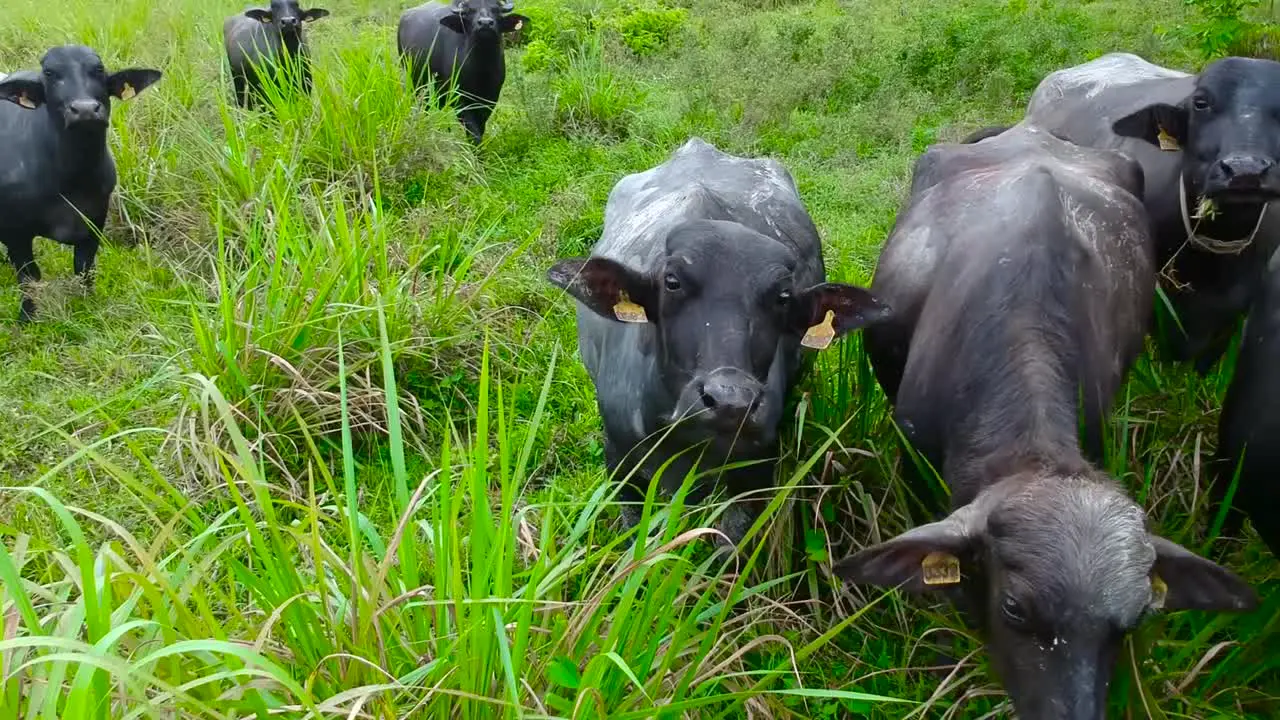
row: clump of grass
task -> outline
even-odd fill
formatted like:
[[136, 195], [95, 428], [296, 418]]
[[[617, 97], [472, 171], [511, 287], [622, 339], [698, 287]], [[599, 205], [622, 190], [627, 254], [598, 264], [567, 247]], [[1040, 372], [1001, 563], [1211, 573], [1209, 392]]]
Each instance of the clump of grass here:
[[590, 136], [627, 137], [636, 109], [645, 101], [642, 89], [631, 81], [616, 74], [607, 66], [602, 38], [598, 36], [582, 49], [569, 56], [564, 69], [553, 81], [556, 97], [556, 120], [565, 131]]
[[687, 11], [683, 8], [652, 4], [629, 8], [611, 18], [609, 23], [617, 32], [626, 46], [634, 53], [641, 56], [650, 55], [666, 47], [687, 20]]
[[[222, 485], [198, 514], [164, 475], [137, 476], [106, 463], [102, 469], [124, 488], [162, 490], [147, 501], [157, 532], [148, 539], [87, 508], [69, 507], [41, 488], [9, 488], [6, 494], [28, 494], [58, 517], [60, 543], [52, 546], [20, 534], [0, 552], [8, 605], [3, 693], [11, 716], [99, 717], [284, 713], [298, 717], [385, 716], [515, 717], [522, 713], [643, 718], [655, 708], [703, 714], [735, 706], [815, 652], [835, 631], [803, 647], [758, 631], [759, 624], [784, 621], [786, 608], [763, 599], [776, 580], [748, 581], [748, 574], [722, 576], [721, 557], [700, 550], [708, 531], [666, 510], [645, 506], [647, 536], [628, 549], [624, 537], [602, 538], [598, 521], [611, 500], [606, 487], [573, 502], [539, 502], [526, 495], [556, 364], [549, 366], [532, 417], [519, 420], [510, 413], [505, 385], [493, 382], [485, 352], [476, 415], [450, 421], [451, 430], [417, 473], [408, 464], [408, 428], [394, 401], [388, 405], [389, 496], [360, 502], [362, 467], [354, 451], [348, 386], [340, 386], [341, 432], [336, 446], [304, 425], [297, 431], [306, 443], [296, 476], [277, 473], [250, 441], [247, 424], [211, 378], [193, 377], [202, 417], [187, 442]], [[793, 659], [761, 678], [743, 672], [743, 648], [788, 647]], [[388, 399], [398, 397], [389, 340], [380, 347]], [[894, 701], [865, 694], [815, 692], [870, 703]], [[86, 538], [85, 523], [99, 526], [107, 538], [95, 546]], [[369, 518], [390, 513], [396, 522], [381, 528]], [[76, 454], [98, 459], [92, 444]]]

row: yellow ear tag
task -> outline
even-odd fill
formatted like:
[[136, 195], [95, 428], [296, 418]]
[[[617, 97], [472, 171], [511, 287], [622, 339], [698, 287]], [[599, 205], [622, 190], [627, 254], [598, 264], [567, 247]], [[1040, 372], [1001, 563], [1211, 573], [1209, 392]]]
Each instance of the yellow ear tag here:
[[523, 20], [517, 21], [517, 24], [516, 24], [514, 29], [518, 31], [519, 30], [523, 27]]
[[959, 583], [961, 579], [960, 564], [958, 558], [951, 554], [940, 552], [933, 552], [925, 556], [921, 563], [923, 582], [927, 585], [950, 585]]
[[1175, 151], [1181, 149], [1178, 141], [1161, 126], [1159, 128], [1157, 138], [1160, 149], [1164, 151]]
[[830, 346], [835, 336], [835, 332], [833, 324], [834, 314], [832, 310], [827, 310], [823, 321], [809, 328], [801, 341], [801, 345], [812, 349], [823, 350]]
[[643, 307], [635, 303], [631, 302], [625, 293], [621, 293], [619, 302], [614, 305], [613, 309], [618, 320], [622, 322], [633, 323], [647, 323], [648, 319]]
[[24, 91], [17, 97], [17, 103], [24, 108], [32, 109], [36, 109], [37, 105], [28, 96]]
[[122, 86], [120, 94], [120, 98], [123, 100], [128, 100], [137, 94], [131, 83], [125, 82]]
[[1151, 609], [1162, 609], [1166, 600], [1168, 588], [1166, 583], [1156, 573], [1151, 574], [1152, 597], [1150, 603]]

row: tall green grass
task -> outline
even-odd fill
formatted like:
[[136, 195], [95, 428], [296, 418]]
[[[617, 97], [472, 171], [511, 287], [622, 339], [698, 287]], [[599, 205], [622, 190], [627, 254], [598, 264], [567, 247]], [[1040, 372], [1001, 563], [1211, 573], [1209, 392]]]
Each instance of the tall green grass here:
[[[234, 717], [827, 718], [981, 717], [1009, 711], [973, 635], [943, 602], [838, 585], [830, 562], [911, 526], [899, 441], [856, 335], [818, 356], [787, 417], [778, 493], [739, 557], [718, 552], [711, 528], [724, 503], [686, 508], [682, 497], [650, 499], [639, 532], [620, 532], [590, 382], [576, 357], [572, 304], [541, 277], [555, 257], [586, 253], [599, 235], [607, 193], [621, 175], [649, 168], [694, 133], [736, 153], [777, 155], [793, 172], [825, 240], [829, 276], [866, 283], [907, 184], [912, 158], [928, 144], [1017, 116], [1037, 79], [1053, 68], [1118, 48], [1191, 69], [1199, 52], [1182, 34], [1153, 32], [1191, 17], [1180, 2], [967, 0], [958, 3], [755, 0], [526, 0], [518, 8], [533, 21], [508, 49], [508, 80], [483, 146], [473, 150], [453, 117], [410, 94], [393, 45], [398, 2], [334, 0], [329, 18], [309, 26], [316, 85], [310, 97], [276, 93], [260, 112], [235, 108], [221, 54], [220, 25], [238, 3], [10, 0], [0, 24], [0, 70], [33, 66], [48, 45], [75, 40], [97, 47], [110, 67], [159, 66], [163, 80], [113, 113], [112, 145], [121, 173], [95, 295], [80, 297], [65, 250], [41, 240], [41, 321], [20, 330], [3, 319], [18, 297], [11, 269], [0, 273], [0, 718]], [[1255, 539], [1219, 539], [1207, 506], [1207, 458], [1230, 361], [1206, 379], [1143, 359], [1124, 392], [1108, 444], [1108, 468], [1129, 485], [1167, 537], [1218, 554], [1262, 589], [1264, 608], [1243, 618], [1179, 614], [1153, 619], [1132, 641], [1112, 697], [1115, 711], [1133, 717], [1255, 718], [1277, 712], [1275, 562]]]
[[[299, 419], [305, 449], [293, 475], [277, 473], [250, 441], [249, 428], [211, 378], [192, 376], [202, 420], [187, 442], [210, 463], [206, 470], [219, 495], [197, 513], [175, 501], [184, 495], [159, 471], [144, 477], [104, 461], [103, 468], [122, 487], [160, 491], [152, 506], [156, 532], [148, 539], [91, 509], [68, 506], [38, 485], [0, 489], [45, 505], [58, 522], [52, 547], [21, 534], [0, 550], [10, 622], [0, 650], [6, 662], [2, 717], [216, 717], [283, 713], [292, 717], [650, 717], [659, 706], [674, 716], [730, 708], [770, 687], [769, 679], [792, 673], [840, 626], [804, 646], [759, 629], [797, 612], [767, 596], [785, 578], [751, 578], [752, 561], [739, 573], [724, 574], [723, 556], [702, 551], [699, 540], [711, 532], [691, 516], [648, 505], [645, 522], [652, 532], [633, 544], [599, 531], [611, 497], [608, 485], [574, 502], [535, 502], [524, 493], [556, 366], [547, 368], [531, 418], [517, 420], [484, 352], [476, 414], [465, 427], [451, 427], [431, 454], [436, 469], [412, 475], [405, 461], [408, 434], [394, 402], [387, 407], [391, 493], [378, 503], [357, 503], [362, 468], [354, 450], [347, 384], [340, 382], [340, 450], [329, 448]], [[793, 660], [762, 671], [748, 669], [745, 650], [785, 646]], [[863, 693], [814, 690], [806, 695], [867, 703], [902, 702]], [[389, 399], [398, 396], [389, 340], [380, 346]], [[395, 520], [380, 527], [361, 505], [382, 506]], [[75, 455], [100, 460], [100, 446], [88, 445]]]

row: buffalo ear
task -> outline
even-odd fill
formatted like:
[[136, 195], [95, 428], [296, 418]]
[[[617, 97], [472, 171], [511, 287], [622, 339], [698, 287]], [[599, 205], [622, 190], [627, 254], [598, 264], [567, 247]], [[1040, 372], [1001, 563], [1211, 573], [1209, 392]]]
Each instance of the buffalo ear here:
[[866, 289], [853, 285], [837, 283], [824, 283], [804, 291], [794, 306], [792, 317], [793, 330], [805, 334], [801, 344], [816, 349], [825, 349], [835, 339], [849, 332], [884, 320], [889, 314], [890, 308], [876, 298]]
[[512, 13], [502, 16], [499, 21], [499, 28], [502, 33], [508, 33], [523, 29], [528, 26], [530, 22], [529, 18], [522, 15]]
[[244, 15], [249, 18], [264, 24], [268, 24], [272, 22], [273, 19], [272, 14], [270, 9], [252, 8], [244, 11]]
[[[985, 519], [980, 519], [973, 506], [965, 506], [942, 520], [917, 527], [889, 540], [866, 548], [836, 563], [833, 571], [846, 582], [887, 587], [899, 587], [910, 592], [921, 592], [940, 589], [959, 583], [961, 578], [960, 558], [967, 556], [985, 527]], [[980, 522], [984, 527], [976, 527], [974, 522]]]
[[160, 70], [141, 68], [130, 68], [112, 73], [108, 79], [108, 88], [111, 95], [124, 100], [128, 100], [156, 82], [163, 76]]
[[455, 12], [444, 14], [439, 23], [444, 27], [459, 34], [465, 33], [465, 29], [461, 15]]
[[328, 10], [320, 8], [313, 8], [307, 10], [302, 13], [302, 20], [305, 22], [312, 22], [327, 17], [330, 13]]
[[1157, 554], [1152, 576], [1163, 582], [1164, 590], [1163, 607], [1170, 610], [1193, 609], [1197, 610], [1246, 612], [1257, 608], [1258, 597], [1249, 584], [1229, 570], [1184, 548], [1180, 545], [1157, 535], [1150, 535]]
[[26, 109], [36, 109], [45, 103], [45, 91], [44, 84], [35, 73], [23, 71], [14, 73], [0, 80], [0, 100], [6, 100]]
[[649, 323], [656, 315], [656, 295], [651, 281], [644, 276], [610, 259], [598, 257], [562, 259], [549, 269], [547, 276], [551, 283], [567, 291], [587, 307], [602, 317], [622, 322]]
[[1172, 105], [1164, 103], [1158, 103], [1143, 108], [1114, 122], [1112, 128], [1117, 135], [1143, 140], [1162, 149], [1175, 150], [1185, 146], [1187, 141], [1188, 111], [1184, 105]]

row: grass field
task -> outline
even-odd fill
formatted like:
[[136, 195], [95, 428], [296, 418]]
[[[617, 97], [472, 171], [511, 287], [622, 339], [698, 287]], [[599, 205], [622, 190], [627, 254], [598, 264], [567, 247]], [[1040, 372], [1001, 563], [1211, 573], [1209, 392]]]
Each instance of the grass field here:
[[[945, 604], [838, 585], [830, 561], [908, 527], [895, 437], [856, 336], [823, 353], [790, 414], [778, 495], [743, 567], [723, 569], [703, 529], [719, 507], [648, 506], [643, 543], [619, 533], [591, 385], [577, 358], [572, 303], [542, 279], [554, 258], [587, 252], [600, 231], [605, 196], [620, 176], [653, 166], [692, 134], [739, 154], [778, 156], [792, 171], [824, 238], [830, 278], [866, 283], [907, 186], [912, 158], [929, 144], [1016, 117], [1043, 73], [1119, 48], [1186, 70], [1200, 66], [1180, 0], [701, 0], [682, 6], [596, 0], [523, 0], [517, 8], [533, 20], [508, 56], [508, 83], [483, 148], [473, 150], [450, 115], [415, 107], [393, 52], [399, 2], [330, 0], [331, 16], [308, 27], [317, 65], [313, 97], [279, 103], [273, 117], [230, 108], [219, 39], [222, 19], [243, 6], [226, 0], [6, 0], [0, 23], [0, 71], [35, 66], [46, 47], [72, 41], [94, 46], [110, 68], [156, 66], [165, 78], [113, 113], [112, 141], [121, 175], [94, 296], [80, 296], [67, 249], [41, 240], [36, 252], [45, 274], [38, 323], [19, 328], [17, 283], [8, 264], [0, 270], [0, 718], [350, 717], [355, 718], [975, 718], [1010, 714], [975, 640]], [[1204, 471], [1231, 362], [1205, 378], [1142, 360], [1117, 410], [1108, 466], [1128, 483], [1165, 536], [1218, 555], [1259, 587], [1263, 608], [1243, 617], [1172, 614], [1151, 620], [1130, 640], [1112, 692], [1116, 718], [1265, 718], [1280, 717], [1277, 564], [1256, 539], [1215, 540]]]

